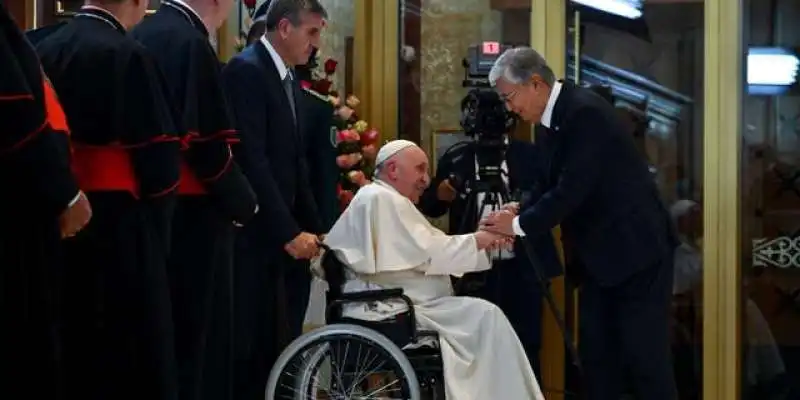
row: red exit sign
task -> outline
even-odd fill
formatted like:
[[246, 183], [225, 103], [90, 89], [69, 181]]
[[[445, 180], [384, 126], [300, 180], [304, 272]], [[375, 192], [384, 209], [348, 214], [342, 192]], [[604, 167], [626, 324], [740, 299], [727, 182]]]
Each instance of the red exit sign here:
[[500, 50], [500, 46], [499, 42], [483, 42], [482, 47], [482, 53], [485, 54], [491, 55], [495, 55], [499, 54]]

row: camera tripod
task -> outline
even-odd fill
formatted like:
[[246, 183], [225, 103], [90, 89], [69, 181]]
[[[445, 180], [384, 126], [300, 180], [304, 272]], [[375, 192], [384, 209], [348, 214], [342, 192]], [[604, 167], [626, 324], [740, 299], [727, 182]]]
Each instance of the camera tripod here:
[[[504, 172], [500, 171], [500, 175], [493, 174], [482, 174], [479, 167], [478, 179], [471, 179], [464, 182], [464, 187], [467, 192], [466, 204], [459, 228], [459, 233], [477, 230], [481, 218], [487, 209], [494, 211], [500, 210], [501, 204], [505, 205], [512, 201], [520, 201], [520, 195], [512, 196], [503, 181], [502, 176]], [[562, 334], [565, 345], [578, 375], [578, 390], [574, 393], [564, 393], [575, 398], [583, 398], [583, 388], [584, 372], [578, 350], [571, 339], [572, 335], [568, 328], [563, 314], [557, 305], [548, 281], [541, 270], [542, 263], [534, 251], [530, 242], [521, 236], [519, 239], [536, 275], [537, 283], [529, 282], [532, 284], [539, 285], [545, 298], [549, 308], [553, 315]], [[464, 292], [469, 282], [462, 278], [456, 284], [454, 289], [456, 293]], [[472, 230], [467, 230], [470, 217], [477, 207], [477, 216], [475, 225]], [[479, 206], [478, 203], [480, 194], [484, 195]], [[480, 283], [485, 284], [485, 277]]]

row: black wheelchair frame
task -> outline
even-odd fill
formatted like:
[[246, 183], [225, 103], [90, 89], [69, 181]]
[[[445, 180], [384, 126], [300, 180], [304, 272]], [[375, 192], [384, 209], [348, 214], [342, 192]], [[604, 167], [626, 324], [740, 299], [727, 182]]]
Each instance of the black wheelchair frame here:
[[[402, 349], [417, 375], [423, 393], [430, 399], [444, 399], [443, 365], [438, 340], [439, 336], [437, 332], [418, 329], [413, 303], [401, 288], [374, 290], [344, 293], [342, 289], [346, 281], [345, 271], [346, 267], [329, 247], [323, 245], [325, 252], [321, 264], [329, 288], [327, 294], [326, 324], [346, 323], [364, 327], [385, 336]], [[356, 303], [367, 303], [390, 300], [399, 300], [406, 304], [407, 311], [387, 320], [369, 321], [344, 317], [342, 311], [344, 305]], [[425, 346], [403, 349], [410, 344], [418, 344], [422, 338], [430, 338], [437, 341], [437, 347]]]

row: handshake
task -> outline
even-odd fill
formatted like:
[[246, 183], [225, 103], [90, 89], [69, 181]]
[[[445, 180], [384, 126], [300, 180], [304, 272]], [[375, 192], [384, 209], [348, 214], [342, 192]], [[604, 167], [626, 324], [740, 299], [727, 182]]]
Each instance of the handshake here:
[[515, 235], [513, 231], [513, 218], [519, 213], [519, 204], [515, 202], [504, 205], [502, 209], [492, 212], [480, 222], [479, 229], [475, 234], [475, 236], [479, 250], [492, 250], [512, 247]]

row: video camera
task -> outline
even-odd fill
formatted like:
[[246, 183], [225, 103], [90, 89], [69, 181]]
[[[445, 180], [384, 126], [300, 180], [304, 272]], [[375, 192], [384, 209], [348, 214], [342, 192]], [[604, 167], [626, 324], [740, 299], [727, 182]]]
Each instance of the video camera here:
[[465, 78], [461, 86], [468, 88], [490, 88], [490, 84], [488, 79], [490, 71], [495, 62], [503, 52], [512, 48], [513, 46], [496, 42], [483, 42], [482, 44], [470, 46], [467, 51], [467, 57], [463, 59], [462, 64], [465, 70]]
[[461, 102], [461, 114], [460, 123], [465, 134], [474, 139], [472, 143], [478, 167], [478, 182], [472, 182], [464, 177], [451, 176], [451, 183], [457, 191], [464, 192], [466, 184], [475, 183], [472, 189], [483, 192], [500, 193], [505, 192], [505, 185], [502, 176], [502, 165], [507, 147], [506, 135], [513, 130], [517, 122], [517, 116], [508, 110], [499, 95], [491, 88], [488, 78], [490, 70], [502, 52], [513, 47], [509, 45], [501, 45], [496, 42], [485, 42], [480, 45], [473, 45], [467, 50], [468, 56], [463, 61], [465, 72], [463, 86], [471, 89]]

